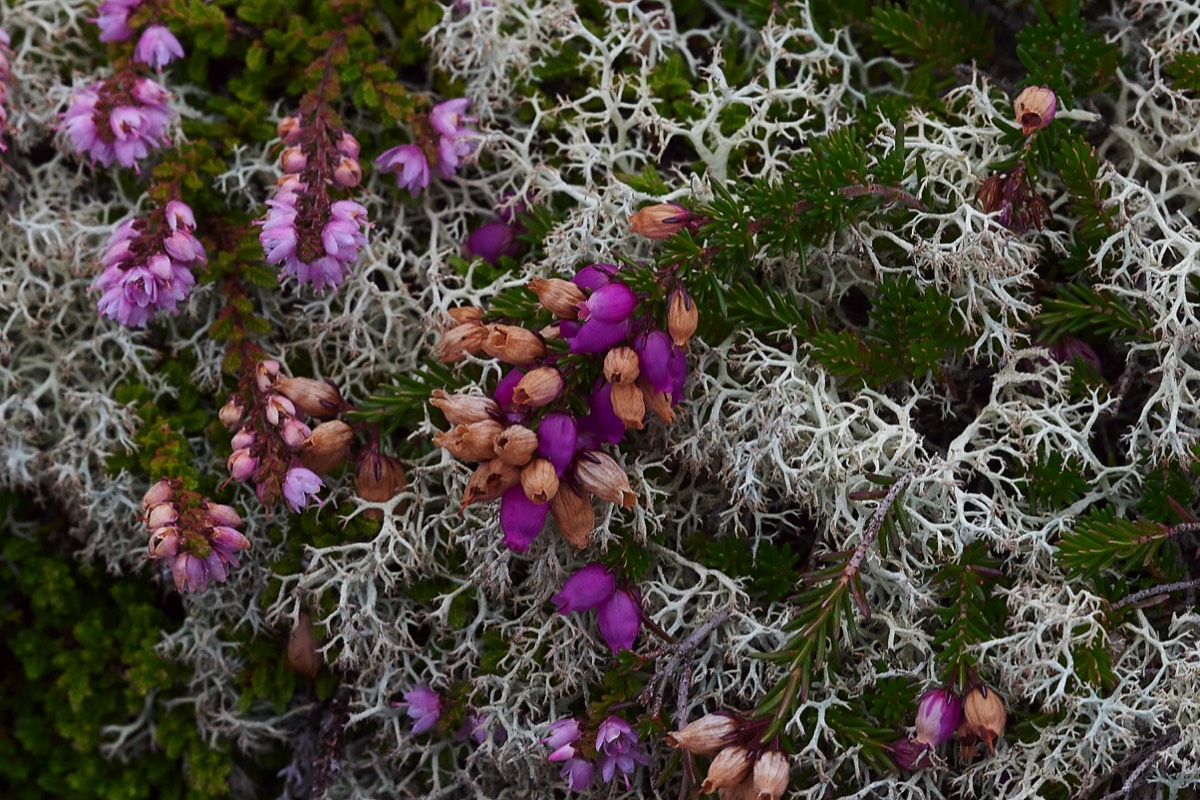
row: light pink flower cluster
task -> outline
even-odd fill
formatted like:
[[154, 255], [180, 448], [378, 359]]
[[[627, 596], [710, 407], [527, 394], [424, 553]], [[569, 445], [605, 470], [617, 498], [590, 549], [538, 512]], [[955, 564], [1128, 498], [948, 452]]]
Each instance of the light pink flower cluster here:
[[[134, 50], [134, 60], [160, 70], [174, 59], [183, 57], [184, 52], [180, 43], [166, 27], [160, 24], [151, 24], [143, 32]], [[131, 39], [135, 32], [129, 25], [129, 15], [141, 5], [141, 0], [106, 0], [98, 6], [98, 17], [92, 20], [100, 29], [99, 39], [103, 42], [123, 42]]]
[[435, 105], [425, 120], [418, 120], [419, 140], [416, 144], [402, 145], [389, 149], [377, 158], [375, 163], [381, 171], [396, 173], [398, 187], [409, 190], [414, 198], [428, 185], [432, 163], [444, 179], [452, 177], [465, 159], [476, 150], [480, 133], [467, 125], [477, 120], [464, 115], [470, 101], [465, 98], [458, 98]]
[[[354, 438], [353, 430], [344, 422], [335, 418], [345, 405], [337, 389], [329, 383], [308, 378], [292, 378], [281, 375], [278, 361], [266, 360], [258, 364], [252, 379], [246, 381], [241, 392], [232, 396], [220, 413], [221, 420], [230, 431], [237, 430], [231, 441], [233, 451], [227, 463], [232, 480], [254, 482], [259, 501], [272, 508], [282, 497], [293, 511], [298, 512], [314, 501], [324, 484], [318, 474], [330, 471], [347, 458]], [[304, 420], [305, 416], [323, 421], [312, 429]]]
[[0, 29], [0, 152], [6, 151], [6, 147], [3, 140], [3, 134], [7, 119], [7, 113], [5, 106], [7, 99], [8, 83], [11, 79], [10, 59], [11, 55], [9, 34]]
[[139, 170], [138, 162], [167, 141], [166, 131], [173, 118], [173, 113], [167, 104], [170, 95], [164, 87], [152, 80], [127, 71], [72, 93], [70, 104], [61, 121], [77, 152], [104, 166], [109, 166], [115, 161], [123, 166]]
[[196, 280], [191, 269], [206, 262], [205, 249], [193, 233], [196, 225], [192, 210], [181, 201], [173, 200], [147, 217], [130, 219], [121, 223], [108, 241], [103, 259], [104, 270], [91, 288], [103, 292], [97, 307], [101, 314], [129, 327], [144, 327], [152, 316], [161, 311], [177, 312], [177, 303], [186, 299]]
[[230, 567], [240, 566], [235, 553], [249, 549], [250, 543], [238, 529], [244, 522], [233, 507], [212, 502], [193, 491], [184, 490], [179, 479], [164, 479], [153, 485], [143, 498], [142, 505], [144, 519], [151, 533], [148, 556], [152, 560], [167, 559], [178, 591], [203, 592], [210, 580], [224, 583]]
[[591, 747], [591, 730], [587, 731], [577, 718], [571, 717], [556, 721], [549, 726], [548, 736], [540, 741], [553, 751], [548, 757], [551, 762], [562, 763], [561, 776], [566, 779], [569, 791], [582, 791], [590, 786], [598, 768], [602, 780], [607, 784], [620, 773], [627, 790], [630, 786], [629, 776], [635, 771], [638, 764], [647, 765], [648, 760], [639, 743], [637, 734], [621, 716], [612, 715], [601, 721], [595, 730], [595, 743]]
[[365, 207], [352, 200], [332, 200], [327, 188], [348, 189], [360, 184], [362, 173], [358, 160], [359, 142], [345, 130], [331, 131], [321, 118], [304, 127], [298, 118], [289, 117], [280, 122], [279, 133], [286, 146], [279, 157], [283, 172], [275, 196], [267, 202], [268, 212], [261, 224], [260, 240], [268, 263], [283, 264], [282, 275], [295, 277], [301, 284], [309, 284], [317, 291], [340, 286], [366, 241], [365, 231], [370, 227]]

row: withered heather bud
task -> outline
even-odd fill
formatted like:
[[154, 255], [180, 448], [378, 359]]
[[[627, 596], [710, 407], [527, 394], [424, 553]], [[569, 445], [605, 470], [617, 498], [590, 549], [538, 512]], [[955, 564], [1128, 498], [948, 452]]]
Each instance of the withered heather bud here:
[[476, 355], [481, 351], [488, 334], [486, 329], [476, 321], [471, 321], [454, 326], [445, 333], [435, 347], [435, 358], [442, 363], [451, 363], [461, 361], [468, 355]]
[[483, 327], [486, 333], [482, 346], [483, 351], [491, 356], [514, 366], [527, 366], [534, 363], [545, 355], [546, 350], [544, 342], [538, 334], [518, 326], [495, 324]]
[[435, 445], [446, 449], [454, 456], [465, 461], [483, 462], [495, 458], [495, 444], [504, 427], [500, 423], [491, 419], [478, 422], [456, 426], [449, 431], [435, 433], [432, 440]]
[[448, 422], [453, 425], [466, 424], [497, 418], [502, 413], [499, 405], [490, 397], [460, 393], [448, 394], [443, 390], [436, 389], [431, 392], [430, 404], [442, 411]]
[[143, 513], [147, 512], [151, 506], [167, 502], [173, 499], [175, 494], [174, 485], [172, 481], [168, 479], [162, 479], [151, 486], [144, 496], [142, 502], [142, 507]]
[[516, 466], [523, 466], [529, 463], [538, 446], [538, 441], [536, 433], [522, 425], [511, 425], [503, 430], [496, 439], [494, 445], [494, 452], [496, 456], [505, 461]]
[[222, 407], [219, 412], [219, 418], [221, 422], [226, 428], [231, 431], [241, 423], [244, 413], [244, 407], [239, 398], [232, 397]]
[[713, 760], [701, 788], [701, 793], [710, 793], [720, 788], [737, 786], [746, 778], [751, 769], [752, 765], [747, 748], [740, 746], [728, 746], [719, 751]]
[[646, 409], [643, 391], [635, 383], [613, 384], [610, 397], [614, 413], [620, 418], [626, 429], [634, 429], [641, 430], [644, 426], [644, 420]]
[[755, 800], [779, 800], [785, 792], [788, 786], [790, 769], [787, 756], [781, 750], [769, 750], [759, 755], [754, 764], [752, 775], [755, 792], [754, 796]]
[[571, 281], [556, 278], [552, 279], [534, 278], [528, 285], [529, 289], [537, 296], [542, 306], [556, 316], [562, 319], [575, 320], [578, 316], [578, 304], [586, 301], [586, 297], [581, 288]]
[[265, 392], [270, 389], [280, 372], [280, 365], [278, 361], [273, 359], [269, 359], [258, 362], [256, 366], [255, 375], [256, 385], [260, 391]]
[[1057, 101], [1055, 93], [1048, 86], [1031, 86], [1023, 90], [1014, 101], [1014, 112], [1025, 136], [1050, 124], [1056, 113]]
[[685, 347], [698, 327], [698, 308], [686, 289], [680, 287], [671, 292], [668, 302], [668, 331], [676, 347]]
[[670, 203], [662, 203], [644, 207], [629, 217], [631, 232], [652, 239], [665, 239], [679, 232], [692, 218], [691, 213], [681, 205]]
[[180, 540], [178, 529], [174, 527], [164, 527], [156, 530], [152, 533], [148, 545], [148, 557], [154, 559], [174, 557], [177, 553]]
[[994, 750], [994, 742], [1003, 735], [1006, 724], [1006, 711], [1003, 701], [995, 691], [985, 686], [978, 686], [971, 690], [963, 700], [963, 724], [969, 733], [986, 742], [990, 750]]
[[[379, 503], [386, 502], [406, 489], [406, 478], [402, 465], [394, 458], [376, 453], [369, 453], [357, 462], [355, 470], [355, 492], [364, 501]], [[379, 509], [366, 509], [363, 514], [370, 519], [380, 519], [384, 513]]]
[[605, 357], [603, 368], [606, 379], [614, 385], [635, 383], [640, 373], [639, 359], [635, 350], [627, 345], [610, 349]]
[[345, 404], [337, 388], [328, 382], [307, 378], [298, 378], [278, 377], [274, 384], [274, 389], [292, 401], [297, 410], [317, 419], [332, 419], [342, 410]]
[[503, 493], [520, 481], [521, 469], [496, 458], [479, 465], [468, 482], [459, 506], [464, 510], [469, 504], [486, 503], [500, 498]]
[[314, 633], [310, 615], [306, 612], [301, 612], [296, 625], [289, 637], [287, 652], [287, 663], [290, 669], [309, 678], [315, 678], [319, 671], [323, 660], [321, 655], [317, 648], [319, 643]]
[[594, 512], [590, 500], [568, 483], [560, 483], [556, 492], [550, 502], [550, 511], [563, 537], [576, 548], [582, 549], [588, 545], [595, 526]]
[[342, 463], [350, 454], [350, 445], [354, 439], [353, 428], [342, 420], [330, 420], [322, 423], [316, 427], [305, 441], [299, 456], [304, 466], [315, 473], [322, 474], [330, 472]]
[[741, 783], [731, 787], [725, 787], [718, 789], [717, 794], [718, 800], [756, 800], [757, 796], [754, 786], [753, 774], [749, 774]]
[[174, 523], [178, 518], [178, 512], [173, 503], [169, 502], [161, 502], [150, 507], [146, 516], [146, 523], [148, 528], [152, 531]]
[[471, 306], [463, 306], [450, 309], [447, 312], [455, 324], [464, 324], [470, 322], [480, 322], [485, 314], [482, 308]]
[[289, 116], [281, 119], [277, 124], [277, 134], [282, 141], [287, 145], [295, 145], [299, 140], [302, 129], [299, 119], [293, 116]]
[[513, 403], [518, 411], [522, 411], [547, 405], [560, 395], [565, 385], [563, 375], [558, 369], [551, 367], [539, 367], [531, 370], [522, 377], [515, 388], [513, 394]]
[[724, 748], [728, 742], [728, 737], [738, 728], [739, 720], [732, 715], [724, 713], [711, 713], [690, 722], [682, 730], [666, 734], [669, 745], [697, 755], [711, 755]]
[[521, 476], [522, 487], [528, 499], [536, 504], [543, 504], [552, 500], [556, 495], [560, 487], [560, 483], [552, 463], [548, 459], [538, 458], [529, 463], [522, 469]]
[[637, 495], [632, 491], [627, 475], [615, 461], [605, 453], [598, 451], [588, 451], [581, 454], [575, 462], [574, 475], [581, 488], [606, 501], [618, 504], [624, 508], [632, 508], [637, 502]]
[[666, 393], [656, 391], [648, 382], [643, 379], [638, 384], [643, 393], [643, 398], [647, 409], [669, 425], [675, 421], [675, 413], [671, 405], [670, 398]]

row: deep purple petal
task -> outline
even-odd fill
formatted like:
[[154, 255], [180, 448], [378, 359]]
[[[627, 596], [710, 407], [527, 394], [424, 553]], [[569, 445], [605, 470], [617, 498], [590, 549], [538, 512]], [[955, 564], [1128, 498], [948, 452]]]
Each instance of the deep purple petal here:
[[513, 406], [513, 396], [515, 388], [525, 374], [522, 370], [514, 368], [504, 375], [495, 388], [493, 396], [500, 406], [506, 408]]
[[640, 374], [659, 392], [670, 392], [672, 387], [670, 364], [673, 346], [669, 336], [662, 330], [650, 330], [637, 338], [634, 345], [639, 359]]
[[572, 280], [575, 284], [584, 289], [595, 290], [609, 282], [618, 269], [615, 265], [603, 264], [593, 264], [578, 270]]
[[496, 264], [502, 256], [515, 256], [520, 252], [521, 244], [515, 237], [515, 229], [499, 221], [492, 221], [471, 232], [464, 245], [464, 251], [467, 256], [479, 257], [491, 264]]
[[581, 305], [580, 318], [586, 320], [595, 320], [609, 322], [622, 322], [631, 315], [636, 305], [636, 296], [632, 289], [619, 281], [610, 281], [598, 289]]
[[549, 503], [536, 504], [527, 497], [522, 486], [518, 483], [503, 494], [501, 499], [499, 517], [506, 547], [517, 552], [524, 552], [540, 532], [549, 509]]
[[575, 418], [568, 414], [556, 412], [547, 415], [540, 423], [537, 430], [538, 440], [538, 455], [549, 460], [560, 478], [571, 462], [577, 449], [577, 424]]
[[597, 319], [585, 322], [570, 341], [569, 348], [569, 353], [596, 353], [604, 351], [624, 341], [629, 336], [629, 323], [628, 319], [618, 322], [610, 322]]
[[686, 355], [682, 349], [675, 346], [672, 350], [668, 366], [668, 373], [671, 385], [672, 405], [678, 405], [683, 398], [687, 374], [687, 360]]
[[632, 649], [640, 628], [640, 609], [637, 602], [626, 589], [617, 589], [609, 600], [599, 606], [598, 621], [601, 633], [615, 656], [622, 649]]
[[579, 428], [583, 431], [592, 433], [602, 442], [610, 444], [618, 444], [623, 440], [626, 430], [624, 423], [617, 415], [612, 406], [611, 397], [612, 385], [603, 380], [593, 393], [590, 402], [591, 413], [579, 420]]
[[586, 611], [595, 608], [612, 597], [616, 586], [615, 577], [602, 564], [592, 563], [579, 570], [566, 581], [561, 592], [552, 598], [560, 613], [565, 614], [575, 611]]

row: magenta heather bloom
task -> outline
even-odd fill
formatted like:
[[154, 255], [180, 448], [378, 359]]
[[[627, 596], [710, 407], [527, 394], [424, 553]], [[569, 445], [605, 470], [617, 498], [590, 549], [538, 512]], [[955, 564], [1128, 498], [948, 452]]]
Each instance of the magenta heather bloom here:
[[550, 503], [536, 503], [528, 498], [522, 486], [520, 482], [506, 491], [501, 497], [499, 515], [500, 525], [504, 535], [504, 543], [511, 551], [524, 552], [540, 532], [543, 526], [549, 510]]
[[575, 611], [587, 611], [595, 608], [611, 598], [616, 588], [616, 580], [612, 573], [600, 563], [591, 563], [579, 570], [566, 581], [561, 592], [552, 598], [552, 602], [557, 606], [560, 613], [565, 614]]
[[571, 280], [582, 289], [595, 291], [610, 281], [618, 270], [617, 266], [605, 264], [591, 264], [577, 271]]
[[624, 342], [628, 338], [630, 331], [630, 325], [628, 319], [617, 322], [597, 319], [590, 319], [582, 324], [574, 334], [568, 337], [564, 331], [564, 336], [569, 342], [569, 352], [573, 354], [582, 353], [601, 353]]
[[610, 599], [601, 604], [598, 609], [598, 622], [601, 633], [614, 656], [622, 649], [632, 649], [640, 628], [640, 605], [634, 594], [627, 589], [618, 588]]
[[465, 157], [471, 154], [475, 149], [478, 132], [464, 124], [476, 121], [474, 117], [467, 117], [464, 113], [469, 104], [467, 98], [458, 98], [438, 104], [431, 109], [429, 116], [430, 125], [440, 137], [437, 147], [438, 159], [437, 167], [443, 178], [452, 177]]
[[174, 59], [184, 57], [183, 47], [169, 29], [162, 25], [151, 25], [144, 30], [135, 48], [134, 60], [160, 70]]
[[614, 655], [622, 649], [631, 649], [639, 632], [641, 614], [640, 603], [634, 590], [617, 586], [615, 577], [600, 563], [592, 563], [578, 570], [565, 584], [561, 592], [553, 597], [552, 601], [562, 614], [578, 611], [597, 610], [598, 623], [603, 637]]
[[170, 96], [163, 87], [148, 78], [137, 78], [131, 82], [119, 76], [111, 81], [103, 81], [76, 91], [67, 110], [62, 117], [62, 125], [78, 153], [87, 155], [105, 167], [115, 162], [140, 171], [138, 162], [167, 141], [166, 128], [174, 116], [166, 103]]
[[285, 500], [294, 512], [299, 512], [308, 505], [310, 501], [315, 500], [320, 489], [324, 487], [323, 481], [313, 471], [298, 465], [293, 465], [286, 473], [282, 486], [282, 493]]
[[98, 17], [92, 20], [100, 29], [99, 41], [104, 42], [117, 42], [126, 41], [134, 36], [134, 32], [128, 25], [128, 17], [131, 11], [139, 5], [142, 0], [106, 0], [98, 6]]
[[596, 440], [589, 449], [594, 449], [599, 443], [618, 444], [624, 439], [626, 428], [622, 420], [617, 415], [611, 402], [612, 384], [602, 380], [596, 385], [589, 402], [590, 413], [579, 420], [579, 429], [593, 435]]
[[596, 766], [599, 768], [603, 782], [610, 782], [618, 770], [622, 773], [627, 789], [631, 785], [628, 777], [636, 768], [637, 764], [648, 765], [648, 759], [639, 746], [637, 736], [629, 724], [619, 717], [614, 715], [604, 720], [598, 728], [595, 747], [597, 753]]
[[576, 751], [575, 744], [581, 739], [581, 731], [579, 723], [575, 718], [571, 717], [553, 722], [548, 729], [549, 735], [540, 741], [553, 751], [548, 759], [553, 762], [565, 761], [574, 757]]
[[577, 449], [577, 424], [575, 418], [568, 414], [559, 412], [554, 412], [544, 416], [537, 429], [538, 439], [538, 455], [549, 460], [554, 467], [557, 475], [561, 477], [571, 462]]
[[520, 252], [521, 244], [516, 238], [517, 231], [514, 227], [499, 221], [492, 221], [473, 231], [468, 237], [464, 245], [464, 251], [467, 256], [481, 258], [490, 264], [496, 264], [502, 256], [515, 256]]
[[926, 691], [919, 700], [916, 722], [916, 741], [934, 747], [940, 746], [952, 737], [963, 719], [963, 702], [951, 689], [942, 688]]
[[404, 694], [405, 702], [397, 706], [405, 709], [408, 717], [415, 721], [411, 732], [415, 735], [421, 734], [435, 726], [439, 720], [442, 712], [442, 697], [426, 685], [419, 685]]
[[577, 757], [567, 760], [559, 774], [568, 781], [568, 791], [582, 791], [590, 786], [594, 777], [595, 766], [592, 761], [581, 757]]
[[613, 323], [621, 323], [628, 319], [636, 305], [636, 296], [632, 289], [619, 281], [610, 281], [595, 290], [585, 302], [579, 304], [579, 320], [583, 321], [594, 320]]
[[376, 159], [375, 164], [381, 172], [395, 172], [398, 188], [407, 189], [414, 198], [428, 185], [430, 177], [429, 162], [422, 150], [414, 145], [400, 145], [386, 151]]

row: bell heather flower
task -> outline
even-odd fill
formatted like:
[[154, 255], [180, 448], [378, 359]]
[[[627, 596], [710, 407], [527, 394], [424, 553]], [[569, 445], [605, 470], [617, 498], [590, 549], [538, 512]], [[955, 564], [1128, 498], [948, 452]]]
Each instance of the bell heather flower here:
[[554, 751], [547, 757], [551, 762], [565, 761], [574, 757], [576, 752], [575, 744], [581, 739], [581, 729], [577, 719], [570, 717], [552, 723], [548, 729], [549, 735], [540, 741]]
[[144, 30], [136, 46], [134, 54], [134, 60], [160, 70], [174, 59], [184, 57], [183, 47], [169, 29], [162, 25], [151, 25]]
[[300, 465], [295, 465], [288, 470], [283, 481], [282, 488], [283, 497], [294, 512], [298, 512], [307, 506], [311, 500], [315, 500], [320, 489], [324, 487], [324, 483], [314, 472]]
[[99, 16], [92, 20], [100, 29], [99, 42], [121, 42], [132, 38], [134, 32], [128, 25], [128, 17], [131, 11], [140, 5], [141, 0], [106, 0], [97, 7]]
[[183, 489], [180, 479], [165, 479], [152, 486], [143, 499], [146, 523], [151, 533], [147, 558], [151, 560], [166, 560], [178, 591], [203, 591], [210, 581], [224, 582], [230, 568], [239, 566], [236, 553], [249, 549], [251, 543], [236, 529], [243, 521], [234, 509], [202, 498], [195, 492]]
[[407, 716], [415, 721], [412, 730], [413, 735], [421, 734], [435, 726], [439, 720], [443, 709], [441, 696], [426, 685], [418, 685], [404, 694], [405, 702], [396, 706], [406, 709]]
[[375, 164], [381, 172], [395, 172], [398, 188], [407, 189], [414, 198], [428, 185], [430, 176], [428, 159], [420, 148], [414, 145], [401, 145], [387, 150], [376, 159]]
[[501, 498], [499, 514], [500, 525], [504, 535], [504, 543], [511, 551], [524, 552], [540, 532], [550, 508], [549, 503], [536, 503], [528, 497], [522, 485], [518, 484], [505, 491]]
[[916, 719], [916, 738], [918, 742], [937, 747], [949, 740], [953, 736], [963, 719], [963, 705], [961, 700], [952, 690], [944, 688], [930, 690], [924, 693], [919, 701]]
[[429, 116], [429, 124], [440, 137], [437, 147], [438, 159], [437, 166], [443, 178], [449, 178], [453, 176], [463, 159], [474, 151], [479, 133], [463, 124], [474, 122], [476, 118], [464, 116], [464, 113], [470, 101], [464, 97], [439, 103], [431, 109]]
[[597, 753], [596, 764], [600, 771], [602, 780], [609, 783], [618, 770], [622, 773], [627, 789], [631, 785], [628, 777], [636, 768], [637, 764], [648, 765], [648, 759], [639, 746], [637, 736], [629, 724], [615, 714], [602, 721], [597, 731], [595, 748]]
[[624, 588], [618, 588], [609, 599], [598, 607], [598, 622], [601, 633], [614, 656], [622, 649], [632, 649], [640, 628], [640, 604], [634, 592]]
[[128, 72], [75, 91], [71, 97], [71, 103], [62, 118], [62, 125], [78, 153], [87, 155], [104, 166], [109, 166], [115, 161], [123, 166], [140, 171], [138, 161], [149, 155], [150, 151], [166, 143], [166, 127], [174, 116], [166, 103], [170, 95], [162, 86], [147, 78], [137, 77]]
[[614, 655], [622, 649], [631, 649], [640, 630], [641, 608], [635, 590], [617, 586], [614, 576], [600, 563], [592, 563], [580, 569], [565, 583], [561, 592], [552, 598], [560, 613], [565, 614], [575, 611], [597, 610], [598, 621], [601, 633]]
[[594, 776], [595, 764], [586, 758], [574, 757], [565, 762], [559, 775], [567, 780], [569, 791], [582, 791], [590, 786]]
[[521, 251], [521, 244], [516, 238], [519, 229], [497, 220], [487, 223], [471, 232], [464, 244], [464, 253], [469, 257], [478, 257], [491, 264], [495, 264], [504, 256], [514, 257]]
[[1030, 86], [1023, 90], [1014, 101], [1014, 113], [1021, 127], [1024, 135], [1028, 136], [1033, 132], [1048, 126], [1055, 116], [1057, 108], [1057, 99], [1055, 93], [1048, 86]]
[[592, 610], [612, 597], [616, 587], [616, 580], [612, 573], [600, 563], [591, 563], [579, 570], [565, 582], [562, 590], [552, 598], [552, 602], [557, 606], [560, 613], [565, 614], [575, 611], [585, 611]]

